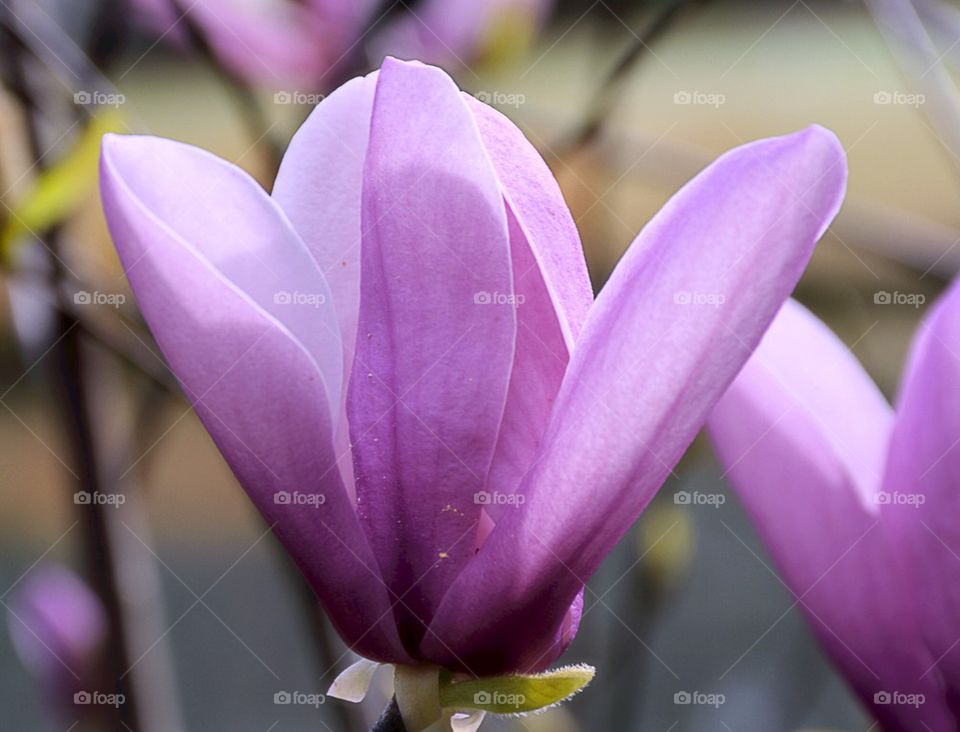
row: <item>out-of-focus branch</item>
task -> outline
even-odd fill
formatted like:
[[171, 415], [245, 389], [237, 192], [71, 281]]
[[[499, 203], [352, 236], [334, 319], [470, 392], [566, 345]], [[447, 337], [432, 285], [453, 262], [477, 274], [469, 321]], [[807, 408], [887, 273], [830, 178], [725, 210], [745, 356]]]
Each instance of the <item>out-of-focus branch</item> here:
[[[850, 248], [879, 255], [946, 281], [960, 272], [960, 229], [890, 205], [848, 196], [831, 228]], [[590, 147], [591, 152], [612, 170], [622, 172], [623, 160], [635, 160], [622, 178], [666, 194], [674, 192], [710, 164], [714, 156], [704, 149], [672, 139], [661, 139], [653, 135], [628, 134], [621, 128], [608, 127], [603, 137]], [[553, 114], [536, 118], [536, 128], [545, 130], [544, 136], [559, 135], [560, 129]], [[546, 148], [547, 161], [562, 170], [568, 163], [567, 152]], [[636, 160], [637, 149], [645, 150], [642, 160]]]
[[888, 44], [910, 86], [918, 90], [925, 98], [924, 109], [937, 138], [950, 154], [956, 167], [960, 168], [960, 97], [956, 86], [941, 62], [942, 58], [913, 5], [908, 0], [864, 0]]
[[607, 74], [594, 93], [586, 115], [578, 127], [558, 149], [567, 152], [574, 152], [591, 144], [598, 136], [621, 96], [622, 89], [635, 65], [646, 56], [652, 46], [664, 36], [684, 14], [703, 5], [707, 0], [670, 0], [657, 9], [645, 28], [638, 35]]
[[[53, 20], [48, 9], [40, 3], [16, 3], [16, 13], [12, 12], [12, 0], [6, 0], [2, 5], [6, 6], [0, 17], [8, 36], [8, 41], [18, 49], [18, 53], [28, 53], [45, 66], [51, 77], [57, 79], [57, 92], [65, 88], [72, 92], [93, 92], [116, 93], [117, 89], [82, 48]], [[119, 16], [118, 0], [100, 0], [98, 16], [95, 22], [98, 31], [104, 29], [103, 19], [109, 15], [115, 22]], [[41, 101], [35, 95], [22, 95], [22, 89], [11, 88], [25, 109], [30, 110]], [[76, 111], [85, 116], [92, 116], [97, 108], [92, 105], [80, 105]]]
[[146, 377], [156, 387], [169, 394], [179, 394], [178, 384], [169, 369], [161, 362], [144, 341], [149, 336], [137, 334], [140, 328], [125, 324], [125, 319], [118, 315], [114, 317], [105, 316], [90, 306], [77, 304], [69, 293], [60, 291], [50, 304], [74, 320], [81, 331], [109, 352], [120, 361], [131, 367], [136, 373]]
[[[151, 351], [143, 339], [148, 338], [138, 322], [131, 322], [119, 314], [115, 316], [105, 315], [100, 308], [79, 304], [74, 301], [71, 291], [62, 290], [55, 293], [44, 293], [44, 303], [72, 318], [82, 332], [118, 359], [132, 368], [134, 372], [145, 377], [156, 387], [170, 394], [179, 394], [179, 387], [171, 372]], [[9, 277], [26, 278], [31, 283], [41, 274], [23, 269], [19, 269]], [[84, 292], [96, 289], [88, 284], [83, 287]]]
[[[830, 229], [846, 244], [856, 249], [885, 257], [923, 273], [946, 280], [960, 272], [960, 230], [902, 209], [849, 196]], [[712, 155], [696, 147], [672, 141], [663, 141], [651, 147], [655, 138], [639, 141], [632, 137], [628, 139], [611, 132], [603, 142], [591, 148], [613, 167], [618, 165], [639, 147], [649, 150], [642, 160], [630, 169], [627, 178], [666, 193], [674, 192], [711, 162]]]
[[[103, 603], [109, 622], [108, 664], [110, 677], [115, 686], [114, 691], [124, 695], [125, 703], [118, 706], [112, 727], [118, 730], [132, 727], [139, 729], [134, 694], [120, 678], [129, 666], [121, 605], [111, 549], [107, 536], [104, 511], [107, 507], [92, 501], [80, 507], [91, 584]], [[58, 317], [56, 340], [51, 352], [54, 374], [61, 386], [64, 406], [64, 420], [72, 445], [79, 481], [79, 489], [93, 495], [101, 493], [100, 475], [82, 372], [80, 346], [73, 319], [61, 312]], [[16, 21], [14, 11], [4, 6], [4, 48], [6, 52], [5, 81], [15, 96], [25, 102], [31, 153], [38, 167], [43, 167], [43, 152], [35, 101], [27, 80], [26, 53], [12, 29]], [[49, 233], [46, 243], [51, 252], [51, 289], [58, 290], [65, 276], [62, 263], [57, 253], [60, 232], [55, 229]]]
[[[297, 587], [315, 647], [317, 663], [322, 674], [335, 678], [337, 673], [338, 659], [347, 654], [338, 649], [344, 645], [338, 639], [332, 625], [320, 605], [316, 595], [299, 570], [291, 565], [289, 570], [291, 583]], [[359, 707], [352, 704], [327, 704], [336, 728], [345, 732], [363, 732], [366, 726], [361, 717]], [[320, 681], [329, 684], [329, 680], [322, 676]]]
[[[136, 696], [131, 684], [124, 678], [131, 661], [127, 639], [127, 626], [117, 571], [117, 558], [110, 538], [109, 517], [107, 513], [112, 507], [91, 501], [80, 507], [87, 562], [93, 586], [103, 603], [109, 620], [108, 677], [125, 701], [117, 708], [116, 729], [143, 729], [139, 716]], [[71, 317], [61, 314], [58, 320], [58, 343], [55, 349], [54, 362], [65, 398], [65, 418], [71, 434], [79, 479], [79, 489], [93, 496], [103, 493], [102, 475], [96, 455], [95, 439], [85, 386], [80, 339]]]
[[169, 0], [180, 21], [180, 25], [186, 29], [192, 46], [223, 81], [235, 99], [242, 118], [254, 143], [262, 150], [271, 173], [278, 171], [283, 152], [282, 146], [271, 133], [270, 126], [255, 95], [248, 85], [223, 65], [207, 40], [201, 28], [197, 26], [190, 14], [191, 3], [180, 0]]
[[[84, 503], [78, 502], [89, 579], [103, 604], [108, 620], [108, 641], [105, 645], [104, 680], [111, 687], [103, 690], [122, 695], [123, 702], [112, 709], [104, 705], [104, 722], [113, 730], [151, 730], [140, 714], [137, 696], [129, 672], [133, 665], [129, 649], [128, 627], [117, 555], [111, 536], [112, 507], [95, 499]], [[78, 482], [77, 489], [93, 496], [110, 492], [98, 452], [98, 441], [91, 408], [81, 330], [74, 316], [62, 307], [57, 310], [56, 331], [49, 355], [53, 375], [61, 391], [64, 424], [70, 441]], [[4, 5], [2, 21], [5, 84], [22, 103], [25, 111], [30, 152], [37, 168], [42, 171], [45, 167], [38, 94], [30, 84], [32, 55], [17, 34], [17, 15], [9, 5]], [[49, 289], [54, 293], [62, 293], [70, 275], [63, 261], [62, 232], [59, 226], [53, 226], [44, 237], [50, 260]]]
[[380, 717], [371, 730], [371, 732], [407, 732], [395, 697], [393, 697], [388, 705], [384, 710]]

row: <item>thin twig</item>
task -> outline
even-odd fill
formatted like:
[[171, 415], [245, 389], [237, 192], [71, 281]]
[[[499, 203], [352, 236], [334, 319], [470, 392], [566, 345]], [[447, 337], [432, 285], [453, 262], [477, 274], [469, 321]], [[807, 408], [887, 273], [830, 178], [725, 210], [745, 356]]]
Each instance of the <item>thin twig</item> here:
[[666, 33], [685, 12], [703, 4], [707, 0], [672, 0], [656, 11], [653, 18], [635, 39], [608, 73], [595, 92], [589, 105], [587, 114], [579, 126], [558, 149], [573, 152], [586, 147], [596, 139], [621, 96], [621, 91], [635, 64], [649, 52], [651, 46], [663, 37]]
[[182, 0], [170, 0], [172, 7], [178, 16], [182, 16], [181, 23], [186, 30], [191, 43], [195, 49], [224, 82], [235, 99], [242, 118], [253, 141], [262, 150], [271, 174], [277, 172], [283, 153], [282, 146], [272, 134], [265, 115], [253, 92], [247, 84], [223, 64], [208, 42], [202, 29], [197, 26], [190, 14], [190, 5]]

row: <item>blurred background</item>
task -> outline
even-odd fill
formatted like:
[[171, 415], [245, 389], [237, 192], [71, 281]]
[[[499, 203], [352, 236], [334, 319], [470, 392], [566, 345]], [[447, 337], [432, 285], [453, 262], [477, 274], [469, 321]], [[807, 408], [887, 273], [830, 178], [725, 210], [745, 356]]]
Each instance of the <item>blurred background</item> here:
[[[140, 320], [106, 231], [98, 200], [96, 171], [99, 137], [107, 130], [156, 134], [199, 145], [247, 169], [269, 188], [288, 138], [323, 94], [390, 54], [440, 64], [469, 92], [500, 109], [518, 124], [555, 172], [579, 227], [596, 290], [643, 225], [674, 191], [721, 152], [747, 141], [820, 123], [838, 133], [849, 157], [849, 193], [840, 216], [821, 243], [796, 295], [836, 330], [892, 399], [915, 324], [960, 263], [960, 109], [951, 66], [960, 62], [960, 7], [944, 2], [849, 2], [802, 0], [651, 2], [619, 0], [316, 3], [274, 0], [3, 0], [0, 4], [0, 258], [0, 599], [12, 632], [0, 634], [0, 702], [5, 730], [363, 730], [389, 697], [386, 673], [365, 705], [276, 703], [277, 693], [321, 694], [351, 659], [324, 620], [313, 613], [301, 582], [178, 391]], [[872, 724], [826, 660], [704, 444], [697, 442], [650, 508], [590, 583], [583, 626], [566, 659], [598, 666], [595, 684], [560, 710], [520, 720], [488, 721], [490, 730], [867, 730]], [[118, 676], [138, 706], [117, 721], [57, 699], [82, 680], [32, 662], [31, 639], [47, 638], [35, 623], [56, 625], [36, 599], [52, 566], [66, 597], [84, 598], [61, 568], [72, 568], [103, 601], [89, 613], [98, 638], [121, 640], [122, 657], [97, 661], [91, 673]], [[111, 504], [84, 501], [90, 486], [114, 497]], [[712, 695], [709, 703], [685, 703], [697, 693]], [[696, 491], [711, 498], [703, 504], [686, 500]]]

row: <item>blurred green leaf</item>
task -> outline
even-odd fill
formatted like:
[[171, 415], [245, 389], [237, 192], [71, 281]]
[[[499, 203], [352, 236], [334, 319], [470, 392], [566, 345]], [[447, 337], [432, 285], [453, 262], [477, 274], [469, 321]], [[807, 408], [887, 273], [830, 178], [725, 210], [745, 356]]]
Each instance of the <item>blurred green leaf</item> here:
[[114, 111], [93, 118], [79, 136], [70, 151], [55, 165], [38, 176], [32, 188], [19, 203], [11, 208], [0, 233], [0, 256], [5, 262], [9, 261], [13, 245], [28, 232], [42, 232], [61, 222], [72, 213], [89, 192], [96, 189], [101, 138], [108, 132], [119, 131], [123, 127], [120, 115]]
[[523, 57], [534, 43], [538, 29], [536, 19], [531, 12], [516, 8], [507, 8], [497, 12], [490, 24], [481, 37], [479, 57], [480, 63], [494, 67], [507, 65]]

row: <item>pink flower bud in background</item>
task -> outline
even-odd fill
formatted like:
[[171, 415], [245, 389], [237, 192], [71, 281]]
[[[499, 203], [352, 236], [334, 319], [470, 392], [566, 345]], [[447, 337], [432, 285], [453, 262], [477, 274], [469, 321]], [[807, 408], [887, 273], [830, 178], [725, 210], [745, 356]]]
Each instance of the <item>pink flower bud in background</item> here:
[[14, 591], [7, 605], [8, 626], [15, 651], [26, 668], [39, 682], [50, 704], [63, 709], [71, 708], [71, 715], [80, 716], [82, 704], [75, 706], [75, 695], [96, 693], [101, 653], [107, 630], [107, 618], [99, 598], [75, 573], [61, 565], [47, 564], [32, 570]]

